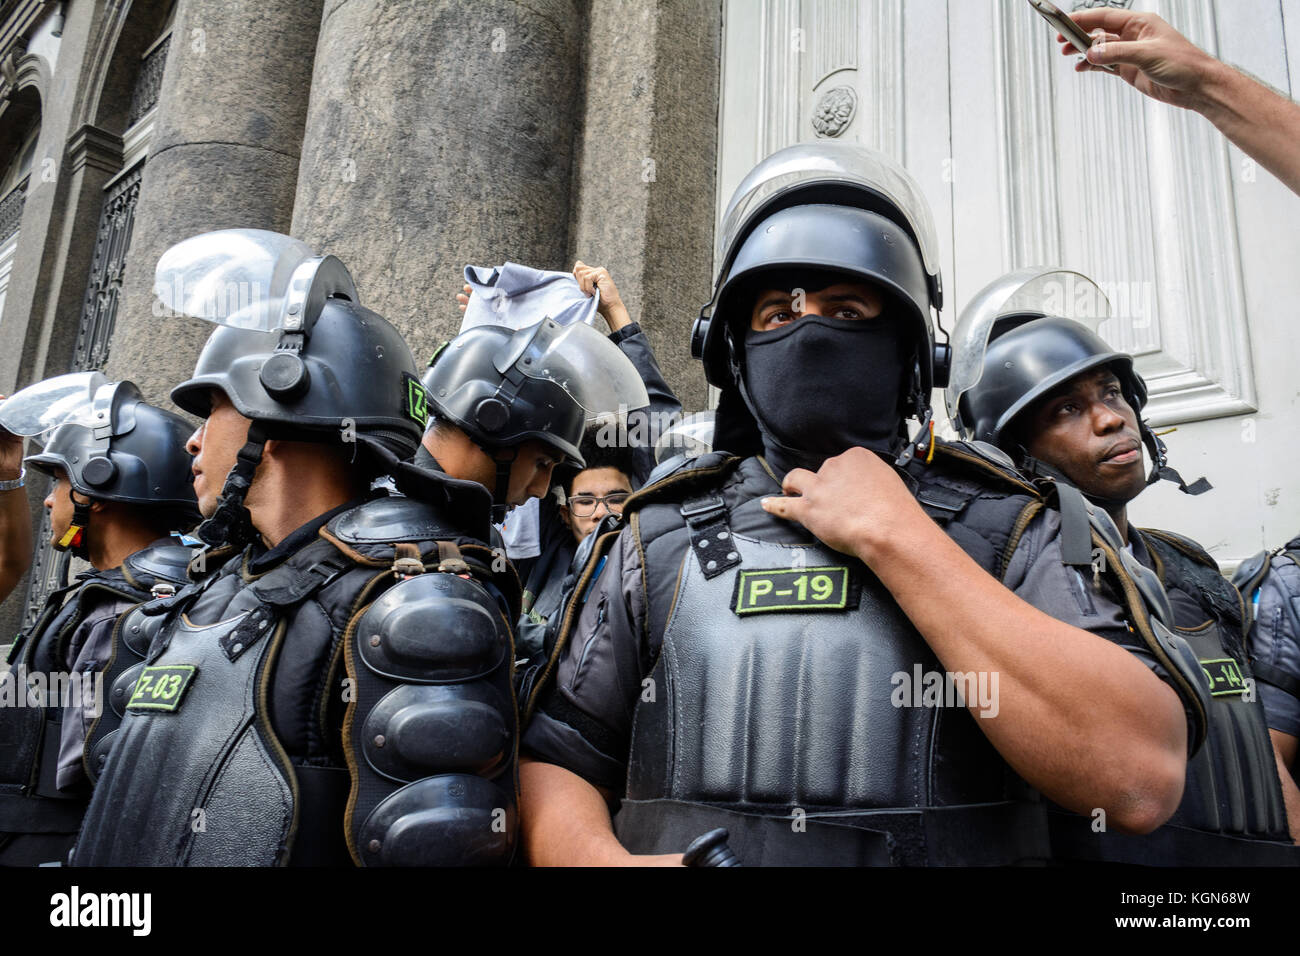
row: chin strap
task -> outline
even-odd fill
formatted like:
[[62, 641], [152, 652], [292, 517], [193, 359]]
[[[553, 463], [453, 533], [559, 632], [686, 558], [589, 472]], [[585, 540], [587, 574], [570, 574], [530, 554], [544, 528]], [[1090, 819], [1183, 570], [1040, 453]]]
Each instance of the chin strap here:
[[71, 523], [67, 531], [54, 546], [56, 550], [69, 552], [76, 557], [88, 560], [87, 529], [90, 517], [91, 501], [83, 503], [77, 501], [71, 487], [69, 487], [69, 498], [73, 506], [73, 515]]
[[1162, 479], [1174, 482], [1182, 493], [1195, 496], [1211, 490], [1213, 486], [1202, 476], [1189, 486], [1178, 472], [1167, 464], [1168, 456], [1167, 447], [1145, 421], [1141, 424], [1142, 440], [1149, 450], [1153, 464], [1147, 482], [1149, 486]]
[[215, 512], [199, 525], [193, 534], [210, 548], [226, 545], [238, 550], [243, 548], [256, 534], [244, 501], [263, 453], [267, 438], [260, 422], [253, 422], [249, 428], [247, 442], [238, 453], [236, 463], [227, 476]]
[[502, 524], [505, 520], [509, 507], [509, 489], [512, 467], [518, 455], [518, 447], [511, 449], [511, 456], [504, 460], [496, 458], [494, 454], [484, 451], [494, 460], [496, 467], [496, 479], [493, 493], [492, 520], [495, 524]]

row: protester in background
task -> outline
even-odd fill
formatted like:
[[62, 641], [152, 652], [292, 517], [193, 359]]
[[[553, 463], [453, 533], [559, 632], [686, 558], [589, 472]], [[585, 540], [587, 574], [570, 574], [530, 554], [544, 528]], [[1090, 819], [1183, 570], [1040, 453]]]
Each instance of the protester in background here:
[[[639, 371], [650, 400], [647, 409], [628, 412], [626, 429], [594, 429], [584, 443], [584, 456], [589, 447], [622, 459], [620, 468], [634, 490], [646, 480], [655, 466], [654, 443], [662, 432], [681, 417], [682, 406], [664, 378], [646, 335], [637, 323], [633, 321], [607, 268], [590, 266], [579, 260], [572, 271], [582, 291], [588, 295], [599, 293], [598, 312], [610, 327], [609, 337]], [[510, 556], [524, 585], [523, 614], [520, 620], [519, 656], [535, 657], [541, 653], [546, 633], [546, 622], [558, 607], [558, 600], [576, 550], [573, 530], [554, 494], [541, 497], [538, 507], [539, 553], [534, 557]], [[462, 312], [468, 305], [472, 289], [468, 285], [456, 297]], [[549, 596], [538, 607], [542, 594]], [[611, 452], [601, 449], [602, 441]]]

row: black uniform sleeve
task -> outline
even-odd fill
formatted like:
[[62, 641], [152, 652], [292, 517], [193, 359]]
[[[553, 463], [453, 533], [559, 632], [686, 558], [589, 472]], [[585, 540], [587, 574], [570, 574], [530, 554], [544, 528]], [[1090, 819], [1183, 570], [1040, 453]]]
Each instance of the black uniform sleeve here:
[[655, 466], [653, 447], [663, 430], [681, 417], [682, 406], [663, 376], [648, 339], [637, 323], [633, 322], [609, 336], [636, 367], [644, 382], [649, 398], [648, 414], [637, 412], [629, 414], [629, 434], [634, 440], [632, 452], [637, 474], [634, 476], [638, 484], [643, 483]]
[[552, 682], [545, 692], [522, 740], [524, 750], [538, 760], [563, 766], [593, 784], [623, 792], [633, 711], [640, 692], [644, 658], [645, 602], [642, 586], [640, 558], [631, 534], [625, 530], [610, 550], [599, 573], [587, 590], [577, 622], [563, 650]]
[[1095, 585], [1090, 574], [1062, 563], [1059, 513], [1046, 509], [1027, 529], [1008, 565], [1004, 580], [1007, 587], [1028, 603], [1061, 621], [1104, 638], [1130, 651], [1178, 694], [1187, 721], [1189, 748], [1198, 737], [1195, 706], [1169, 673], [1148, 650], [1140, 637], [1129, 626], [1127, 612], [1115, 599], [1104, 579], [1101, 588]]

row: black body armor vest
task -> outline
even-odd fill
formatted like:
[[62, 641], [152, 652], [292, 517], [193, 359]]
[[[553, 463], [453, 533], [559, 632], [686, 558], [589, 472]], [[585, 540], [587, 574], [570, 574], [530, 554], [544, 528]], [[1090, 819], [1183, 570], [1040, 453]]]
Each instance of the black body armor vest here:
[[75, 865], [282, 865], [507, 862], [514, 847], [517, 725], [510, 686], [513, 651], [508, 621], [517, 619], [519, 587], [512, 571], [494, 572], [490, 548], [461, 534], [436, 508], [410, 498], [374, 500], [335, 516], [313, 541], [272, 569], [254, 576], [245, 556], [229, 563], [193, 593], [138, 608], [125, 621], [149, 647], [140, 675], [129, 682], [125, 714], [100, 776], [73, 858]]
[[[625, 801], [614, 823], [621, 841], [634, 853], [671, 852], [712, 826], [726, 826], [741, 862], [935, 865], [1005, 864], [1046, 860], [1049, 852], [1044, 804], [1003, 762], [961, 701], [997, 694], [976, 675], [944, 675], [936, 657], [886, 589], [863, 563], [828, 549], [795, 525], [766, 514], [758, 500], [780, 489], [757, 458], [740, 462], [707, 455], [694, 469], [673, 475], [624, 511], [645, 555], [650, 634], [663, 634], [657, 659], [635, 712]], [[953, 457], [951, 467], [922, 468], [914, 490], [925, 508], [989, 571], [999, 577], [1023, 527], [1017, 521], [1039, 498], [1033, 486], [983, 460], [972, 470]]]
[[[55, 784], [64, 711], [59, 692], [68, 671], [67, 656], [74, 631], [107, 606], [124, 602], [133, 604], [148, 600], [155, 585], [168, 584], [174, 589], [184, 583], [189, 551], [181, 546], [155, 545], [131, 555], [116, 569], [88, 572], [74, 584], [50, 594], [36, 622], [16, 639], [9, 656], [11, 670], [2, 677], [14, 699], [0, 707], [0, 864], [64, 861], [90, 798], [88, 788], [61, 790]], [[67, 685], [75, 699], [94, 692], [94, 672], [85, 672]], [[35, 698], [36, 683], [28, 684], [36, 674], [45, 688], [39, 703]]]
[[1214, 559], [1192, 540], [1169, 532], [1134, 528], [1151, 556], [1173, 610], [1173, 630], [1190, 645], [1199, 663], [1210, 700], [1205, 745], [1189, 758], [1183, 799], [1172, 818], [1155, 832], [1139, 837], [1094, 830], [1090, 821], [1063, 812], [1053, 814], [1054, 845], [1059, 859], [1178, 866], [1251, 865], [1299, 865], [1300, 849], [1291, 844], [1274, 754], [1250, 662], [1243, 646], [1244, 607], [1238, 590], [1221, 575]]

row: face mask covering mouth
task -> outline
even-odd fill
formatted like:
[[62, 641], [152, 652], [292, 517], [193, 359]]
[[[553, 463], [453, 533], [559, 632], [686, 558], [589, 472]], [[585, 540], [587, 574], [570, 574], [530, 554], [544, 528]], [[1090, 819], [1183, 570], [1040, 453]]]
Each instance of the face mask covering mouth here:
[[891, 456], [899, 443], [905, 370], [913, 363], [904, 359], [903, 323], [887, 314], [872, 319], [849, 320], [810, 315], [795, 319], [782, 328], [764, 332], [746, 331], [744, 345], [746, 398], [758, 422], [768, 457], [787, 467], [819, 468], [824, 461], [858, 445]]

